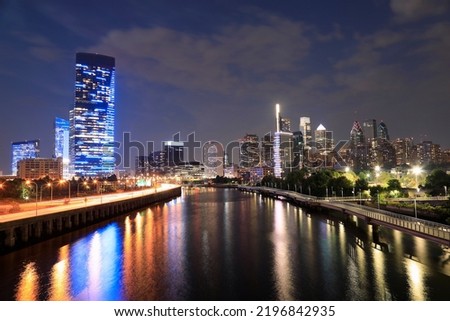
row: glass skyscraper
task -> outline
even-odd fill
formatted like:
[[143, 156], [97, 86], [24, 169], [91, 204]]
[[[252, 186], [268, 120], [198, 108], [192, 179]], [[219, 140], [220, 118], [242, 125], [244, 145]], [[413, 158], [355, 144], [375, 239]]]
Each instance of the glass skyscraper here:
[[12, 175], [17, 175], [18, 168], [17, 166], [19, 161], [25, 159], [35, 158], [39, 157], [40, 147], [40, 140], [29, 140], [31, 141], [12, 142], [12, 163], [11, 165]]
[[114, 151], [114, 127], [115, 107], [114, 102], [115, 80], [115, 58], [98, 54], [86, 53], [76, 53], [76, 62], [75, 104], [70, 113], [70, 167], [72, 175], [89, 177], [106, 176], [113, 174], [115, 166]]
[[69, 178], [69, 165], [70, 161], [69, 156], [69, 132], [70, 128], [69, 121], [65, 119], [56, 117], [55, 119], [54, 126], [55, 141], [54, 146], [54, 158], [61, 158], [63, 167], [63, 176], [65, 179]]

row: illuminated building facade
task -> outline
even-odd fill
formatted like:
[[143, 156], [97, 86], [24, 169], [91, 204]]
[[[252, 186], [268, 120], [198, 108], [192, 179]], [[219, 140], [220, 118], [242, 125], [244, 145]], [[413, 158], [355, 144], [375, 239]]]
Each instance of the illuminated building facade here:
[[276, 106], [276, 131], [274, 134], [274, 176], [278, 178], [282, 177], [285, 173], [291, 171], [293, 164], [293, 136], [292, 132], [284, 132], [282, 125], [280, 113], [280, 107], [278, 103]]
[[39, 157], [40, 149], [40, 140], [29, 140], [31, 141], [12, 142], [12, 161], [11, 165], [12, 175], [17, 175], [18, 169], [18, 161], [25, 159], [35, 158]]
[[20, 160], [18, 163], [18, 177], [27, 180], [39, 179], [47, 176], [51, 179], [55, 179], [58, 180], [62, 178], [63, 168], [63, 162], [61, 157], [55, 158], [31, 158]]
[[114, 127], [115, 107], [114, 103], [115, 81], [115, 61], [113, 57], [89, 53], [76, 53], [76, 69], [75, 102], [74, 107], [70, 112], [70, 164], [71, 174], [78, 176], [86, 176], [93, 177], [110, 175], [114, 173], [115, 166], [114, 151]]
[[239, 158], [240, 160], [239, 167], [247, 169], [258, 166], [260, 162], [259, 139], [257, 135], [251, 134], [247, 134], [244, 138], [240, 139], [239, 144]]
[[69, 156], [69, 142], [70, 128], [69, 121], [65, 119], [56, 117], [54, 124], [54, 133], [55, 137], [54, 148], [54, 158], [62, 158], [62, 164], [63, 168], [62, 175], [64, 179], [68, 179], [70, 177], [69, 170], [69, 165], [70, 161]]

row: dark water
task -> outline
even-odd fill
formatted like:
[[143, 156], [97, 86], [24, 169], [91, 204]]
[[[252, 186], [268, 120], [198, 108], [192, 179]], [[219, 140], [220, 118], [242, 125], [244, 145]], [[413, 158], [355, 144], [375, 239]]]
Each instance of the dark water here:
[[384, 229], [374, 232], [374, 228], [354, 219], [342, 220], [324, 213], [310, 213], [287, 203], [233, 190], [204, 188], [184, 191], [183, 196], [168, 203], [156, 205], [137, 213], [130, 213], [106, 223], [41, 243], [0, 257], [0, 300], [7, 300], [420, 300], [450, 300], [450, 252], [433, 243], [395, 231]]

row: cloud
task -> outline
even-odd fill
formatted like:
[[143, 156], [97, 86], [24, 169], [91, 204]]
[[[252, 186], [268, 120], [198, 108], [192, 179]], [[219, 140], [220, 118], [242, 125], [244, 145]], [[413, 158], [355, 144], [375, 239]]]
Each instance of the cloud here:
[[108, 33], [96, 47], [88, 49], [115, 55], [121, 68], [152, 82], [163, 83], [177, 88], [215, 92], [225, 94], [239, 94], [246, 90], [263, 91], [267, 89], [265, 85], [282, 82], [285, 76], [301, 69], [301, 61], [309, 54], [310, 42], [306, 36], [304, 27], [299, 23], [273, 16], [266, 16], [264, 20], [254, 24], [229, 25], [222, 28], [219, 32], [208, 35], [190, 33], [162, 27], [144, 28], [135, 28], [124, 30], [114, 30]]
[[425, 17], [443, 14], [447, 11], [449, 6], [449, 2], [445, 0], [391, 0], [390, 5], [391, 9], [399, 22], [405, 22], [419, 20]]

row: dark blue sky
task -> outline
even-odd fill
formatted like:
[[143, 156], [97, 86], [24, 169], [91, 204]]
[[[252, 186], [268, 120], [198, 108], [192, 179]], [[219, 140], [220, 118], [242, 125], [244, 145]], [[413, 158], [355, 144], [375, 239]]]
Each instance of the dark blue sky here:
[[43, 157], [51, 156], [53, 147], [52, 124], [55, 116], [68, 118], [68, 109], [73, 105], [75, 53], [79, 51], [95, 52], [116, 57], [116, 140], [121, 141], [123, 132], [130, 132], [133, 140], [161, 142], [179, 131], [182, 139], [194, 131], [200, 141], [217, 140], [225, 144], [249, 133], [263, 134], [275, 129], [274, 104], [280, 103], [283, 116], [291, 118], [292, 129], [298, 129], [299, 116], [311, 116], [314, 129], [321, 123], [334, 134], [336, 140], [348, 138], [353, 121], [374, 118], [387, 124], [391, 137], [414, 137], [415, 141], [431, 140], [447, 148], [449, 144], [448, 120], [450, 115], [450, 14], [449, 1], [438, 0], [256, 1], [143, 1], [139, 0], [117, 1], [0, 0], [0, 133], [0, 171], [10, 173], [11, 141], [41, 138]]

